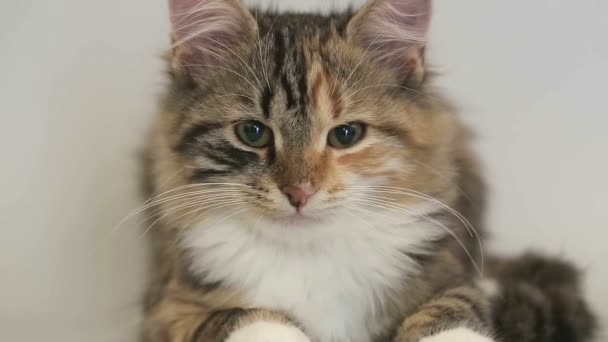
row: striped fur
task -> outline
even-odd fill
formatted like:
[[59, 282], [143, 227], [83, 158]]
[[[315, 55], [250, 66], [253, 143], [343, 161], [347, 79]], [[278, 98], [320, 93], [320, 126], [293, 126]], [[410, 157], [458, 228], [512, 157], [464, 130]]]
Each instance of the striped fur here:
[[[146, 166], [148, 195], [155, 196], [146, 204], [154, 224], [148, 230], [154, 250], [153, 276], [146, 300], [142, 342], [248, 342], [284, 340], [322, 342], [431, 342], [464, 339], [529, 342], [544, 341], [537, 336], [569, 335], [572, 342], [583, 341], [593, 333], [593, 318], [580, 298], [576, 271], [565, 264], [556, 268], [552, 259], [494, 259], [485, 270], [498, 285], [494, 292], [480, 276], [484, 188], [469, 146], [469, 134], [447, 102], [434, 89], [423, 61], [430, 11], [430, 0], [371, 0], [359, 11], [322, 15], [248, 10], [237, 0], [171, 0], [174, 44], [169, 60], [171, 82], [151, 138]], [[272, 132], [272, 144], [262, 148], [251, 147], [238, 138], [235, 126], [246, 120], [257, 120]], [[334, 127], [354, 122], [367, 125], [362, 141], [348, 149], [329, 147], [328, 136]], [[299, 186], [313, 192], [305, 207], [296, 210], [282, 191], [286, 186]], [[519, 309], [539, 324], [523, 326], [509, 320]], [[530, 268], [546, 266], [549, 274], [535, 282], [526, 278]], [[581, 313], [579, 321], [566, 316], [570, 309]], [[565, 272], [563, 278], [552, 278], [553, 273]]]

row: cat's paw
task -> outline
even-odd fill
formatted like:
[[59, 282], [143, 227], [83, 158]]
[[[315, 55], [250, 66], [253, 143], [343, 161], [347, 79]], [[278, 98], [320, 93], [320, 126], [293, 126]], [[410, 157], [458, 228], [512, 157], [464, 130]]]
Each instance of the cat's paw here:
[[295, 327], [276, 322], [258, 321], [243, 327], [235, 331], [227, 338], [226, 342], [311, 342], [310, 340], [302, 331]]
[[476, 332], [467, 328], [461, 327], [458, 328], [447, 330], [432, 336], [421, 339], [420, 342], [496, 342], [493, 339]]

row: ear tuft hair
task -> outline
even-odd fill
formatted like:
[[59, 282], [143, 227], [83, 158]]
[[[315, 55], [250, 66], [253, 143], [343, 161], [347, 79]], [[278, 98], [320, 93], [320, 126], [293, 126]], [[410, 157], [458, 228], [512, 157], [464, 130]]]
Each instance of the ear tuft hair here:
[[351, 21], [348, 28], [348, 35], [352, 41], [368, 51], [378, 61], [390, 67], [398, 69], [408, 77], [420, 80], [424, 77], [424, 49], [426, 45], [431, 15], [431, 0], [369, 0]]

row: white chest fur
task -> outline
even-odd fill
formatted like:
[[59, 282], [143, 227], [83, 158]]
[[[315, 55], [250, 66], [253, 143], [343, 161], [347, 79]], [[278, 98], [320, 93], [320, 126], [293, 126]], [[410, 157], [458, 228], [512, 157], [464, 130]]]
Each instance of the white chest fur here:
[[391, 300], [390, 291], [399, 288], [410, 274], [416, 270], [416, 264], [403, 252], [422, 252], [427, 242], [437, 236], [439, 232], [435, 226], [418, 221], [405, 224], [379, 226], [351, 218], [345, 217], [317, 227], [280, 227], [268, 222], [259, 222], [256, 230], [245, 227], [239, 221], [227, 221], [209, 226], [202, 226], [187, 233], [182, 241], [193, 257], [192, 271], [204, 276], [209, 281], [220, 281], [239, 290], [257, 307], [279, 310], [287, 313], [297, 320], [314, 341], [369, 341], [371, 332], [376, 330], [381, 319], [384, 306]]

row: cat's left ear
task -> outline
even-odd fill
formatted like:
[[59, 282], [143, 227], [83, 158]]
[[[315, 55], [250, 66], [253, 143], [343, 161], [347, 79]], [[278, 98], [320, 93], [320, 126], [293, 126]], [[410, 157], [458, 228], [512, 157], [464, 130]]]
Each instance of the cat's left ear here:
[[409, 80], [419, 83], [423, 80], [425, 72], [424, 53], [430, 24], [432, 7], [431, 0], [369, 0], [350, 21], [347, 32], [350, 40], [364, 49], [379, 62], [386, 66], [394, 69]]

